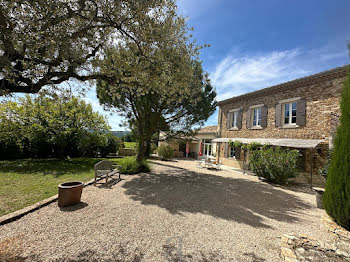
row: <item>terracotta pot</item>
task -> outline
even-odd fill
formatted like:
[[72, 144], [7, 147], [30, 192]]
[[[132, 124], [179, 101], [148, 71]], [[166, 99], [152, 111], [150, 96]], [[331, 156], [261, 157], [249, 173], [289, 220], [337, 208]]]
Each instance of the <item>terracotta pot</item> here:
[[74, 205], [80, 203], [82, 191], [84, 186], [84, 183], [79, 181], [73, 181], [75, 182], [71, 182], [61, 183], [58, 187], [58, 206], [60, 207], [64, 207]]

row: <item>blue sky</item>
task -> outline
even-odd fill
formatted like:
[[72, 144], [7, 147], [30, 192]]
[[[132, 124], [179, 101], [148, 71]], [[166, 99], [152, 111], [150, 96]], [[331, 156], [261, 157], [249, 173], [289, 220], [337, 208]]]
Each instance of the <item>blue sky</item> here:
[[[212, 46], [202, 51], [201, 58], [203, 62], [204, 69], [209, 72], [213, 85], [216, 89], [219, 100], [227, 98], [329, 69], [349, 63], [349, 54], [346, 43], [350, 40], [350, 0], [250, 0], [179, 0], [178, 5], [180, 13], [188, 17], [188, 25], [195, 28], [193, 34], [200, 44], [208, 44]], [[123, 121], [118, 115], [106, 113], [99, 105], [93, 88], [86, 94], [86, 100], [92, 103], [95, 109], [108, 116], [110, 124], [113, 130], [124, 130], [125, 128], [118, 125]], [[217, 111], [207, 121], [206, 125], [217, 125]]]

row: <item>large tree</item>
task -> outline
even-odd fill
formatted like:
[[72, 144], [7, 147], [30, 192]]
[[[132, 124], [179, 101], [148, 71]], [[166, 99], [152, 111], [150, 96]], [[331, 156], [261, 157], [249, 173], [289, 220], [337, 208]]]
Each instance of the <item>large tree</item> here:
[[42, 87], [61, 83], [72, 78], [83, 81], [93, 79], [99, 79], [110, 80], [108, 75], [103, 74], [93, 64], [94, 58], [104, 56], [104, 48], [125, 41], [133, 41], [142, 53], [142, 44], [149, 42], [147, 34], [160, 26], [161, 19], [157, 19], [165, 12], [171, 12], [176, 6], [173, 0], [86, 0], [5, 0], [0, 2], [0, 95], [16, 92], [29, 93], [37, 93]]
[[106, 119], [97, 112], [93, 111], [92, 106], [81, 99], [72, 95], [69, 91], [64, 91], [57, 93], [50, 93], [41, 91], [38, 95], [33, 96], [27, 95], [16, 100], [3, 101], [0, 105], [0, 158], [14, 157], [18, 158], [23, 157], [73, 156], [92, 155], [94, 151], [107, 149], [109, 138], [107, 134], [110, 128]]
[[185, 20], [174, 12], [167, 12], [157, 19], [163, 20], [162, 26], [147, 35], [148, 41], [142, 44], [144, 53], [140, 53], [136, 44], [128, 41], [108, 50], [105, 57], [98, 62], [102, 72], [115, 81], [98, 81], [97, 88], [97, 93], [100, 103], [108, 109], [114, 109], [120, 114], [127, 118], [130, 127], [134, 132], [138, 141], [138, 153], [137, 160], [141, 161], [147, 155], [152, 135], [160, 130], [166, 130], [178, 132], [189, 132], [193, 126], [203, 124], [214, 111], [216, 106], [216, 94], [211, 85], [208, 76], [204, 73], [198, 57], [199, 47], [191, 39], [186, 26]]

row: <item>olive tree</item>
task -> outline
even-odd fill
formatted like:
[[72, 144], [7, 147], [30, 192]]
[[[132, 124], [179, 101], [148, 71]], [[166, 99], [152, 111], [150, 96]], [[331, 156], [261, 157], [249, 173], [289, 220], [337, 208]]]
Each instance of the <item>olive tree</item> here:
[[142, 53], [142, 43], [148, 43], [147, 35], [162, 21], [153, 19], [158, 13], [176, 8], [173, 0], [86, 0], [2, 0], [0, 4], [0, 95], [19, 92], [24, 93], [37, 93], [43, 86], [59, 84], [70, 79], [75, 79], [83, 81], [94, 79], [110, 80], [108, 75], [102, 74], [94, 64], [95, 57], [103, 57], [105, 48], [124, 41], [132, 41]]
[[143, 53], [139, 52], [138, 46], [132, 41], [121, 43], [107, 51], [105, 57], [98, 62], [101, 72], [109, 76], [114, 81], [97, 81], [97, 95], [101, 104], [107, 109], [114, 110], [128, 119], [129, 127], [133, 130], [138, 142], [138, 153], [137, 160], [140, 161], [148, 155], [150, 143], [153, 134], [163, 130], [187, 132], [195, 125], [202, 125], [214, 111], [216, 106], [216, 94], [207, 75], [203, 71], [201, 63], [198, 57], [201, 46], [196, 45], [189, 34], [184, 18], [178, 16], [175, 8], [160, 13], [154, 16], [160, 26], [153, 29], [152, 33], [145, 35], [147, 42], [141, 42]]

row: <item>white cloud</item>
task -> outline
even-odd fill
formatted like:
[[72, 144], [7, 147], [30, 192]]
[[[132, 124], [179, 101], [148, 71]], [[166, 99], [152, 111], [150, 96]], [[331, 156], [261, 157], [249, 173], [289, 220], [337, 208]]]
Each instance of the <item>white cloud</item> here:
[[[257, 54], [242, 54], [236, 49], [216, 64], [211, 72], [211, 77], [213, 85], [216, 89], [218, 95], [217, 100], [222, 100], [256, 90], [292, 80], [343, 65], [349, 62], [348, 57], [348, 52], [346, 49], [333, 51], [328, 48], [319, 48], [321, 49], [307, 50], [297, 49], [278, 51], [274, 51]], [[211, 124], [216, 121], [218, 115], [214, 115], [206, 122]]]
[[217, 89], [218, 95], [218, 99], [220, 100], [260, 88], [266, 87], [270, 85], [289, 80], [305, 75], [310, 72], [310, 71], [300, 66], [297, 62], [300, 55], [300, 51], [296, 49], [292, 50], [282, 51], [274, 51], [269, 53], [257, 55], [247, 55], [243, 56], [229, 55], [219, 62], [212, 74], [212, 80], [214, 85]]
[[[327, 52], [320, 50], [303, 51], [299, 49], [293, 49], [282, 51], [274, 51], [261, 54], [245, 55], [241, 55], [236, 51], [232, 54], [228, 55], [217, 64], [211, 74], [213, 84], [216, 88], [218, 95], [218, 100], [222, 100], [231, 97], [273, 85], [281, 83], [332, 68], [332, 61], [343, 59], [347, 56], [347, 52]], [[338, 66], [343, 64], [336, 64]]]

